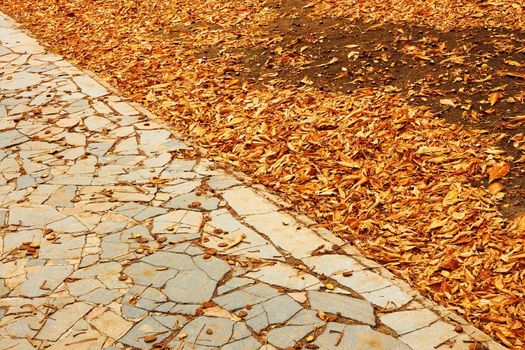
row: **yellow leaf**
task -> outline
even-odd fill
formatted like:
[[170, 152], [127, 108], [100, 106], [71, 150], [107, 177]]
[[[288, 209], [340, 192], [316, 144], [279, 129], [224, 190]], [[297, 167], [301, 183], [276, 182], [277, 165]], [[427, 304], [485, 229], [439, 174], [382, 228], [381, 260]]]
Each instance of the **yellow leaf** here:
[[443, 200], [443, 205], [446, 206], [451, 205], [456, 203], [460, 200], [459, 198], [459, 194], [461, 190], [460, 186], [456, 184], [455, 184], [453, 185], [452, 185], [450, 190], [447, 194]]
[[442, 227], [447, 223], [447, 222], [446, 218], [445, 220], [433, 220], [430, 225], [429, 224], [428, 230], [431, 230]]
[[234, 118], [225, 125], [227, 126], [231, 126], [240, 124], [246, 119], [243, 117], [238, 117]]
[[504, 60], [505, 63], [509, 65], [517, 67], [521, 67], [521, 64], [519, 62], [512, 60]]
[[326, 315], [322, 310], [318, 310], [317, 315], [321, 320], [325, 320], [326, 319]]
[[452, 107], [455, 107], [456, 106], [453, 100], [449, 99], [440, 99], [440, 104]]
[[450, 215], [456, 220], [461, 220], [465, 218], [466, 214], [465, 212], [454, 212]]
[[336, 163], [349, 168], [360, 168], [360, 167], [359, 163], [355, 162], [340, 161]]
[[523, 253], [521, 253], [510, 256], [509, 259], [525, 259], [525, 252]]

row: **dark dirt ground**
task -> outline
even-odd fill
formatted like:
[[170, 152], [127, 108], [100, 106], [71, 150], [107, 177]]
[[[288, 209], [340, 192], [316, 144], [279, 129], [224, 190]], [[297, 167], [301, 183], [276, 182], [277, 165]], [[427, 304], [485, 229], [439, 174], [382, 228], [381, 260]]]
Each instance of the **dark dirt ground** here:
[[[374, 88], [401, 95], [412, 104], [426, 107], [439, 116], [453, 123], [476, 129], [484, 129], [498, 139], [500, 147], [515, 158], [512, 169], [504, 182], [506, 195], [500, 205], [503, 214], [509, 218], [525, 210], [525, 169], [524, 165], [525, 117], [520, 121], [511, 119], [525, 115], [525, 32], [489, 28], [448, 32], [443, 32], [432, 28], [393, 23], [376, 25], [343, 21], [339, 19], [311, 19], [302, 1], [294, 1], [280, 5], [275, 5], [283, 14], [281, 18], [268, 26], [270, 41], [262, 41], [251, 50], [225, 50], [220, 52], [210, 49], [200, 53], [200, 58], [213, 60], [219, 55], [227, 55], [234, 59], [235, 67], [230, 73], [246, 80], [257, 81], [261, 84], [270, 79], [293, 85], [308, 84], [326, 91], [352, 92], [358, 89]], [[488, 182], [479, 185], [488, 186]]]

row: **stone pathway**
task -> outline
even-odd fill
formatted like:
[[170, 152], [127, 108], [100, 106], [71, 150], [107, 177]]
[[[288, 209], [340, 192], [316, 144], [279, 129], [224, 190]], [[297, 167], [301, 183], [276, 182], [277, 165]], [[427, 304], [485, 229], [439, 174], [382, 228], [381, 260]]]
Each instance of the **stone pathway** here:
[[99, 82], [54, 54], [49, 54], [5, 16], [0, 16], [0, 349], [219, 349], [415, 349], [469, 349], [477, 340], [490, 349], [503, 348], [457, 316], [427, 300], [328, 232], [312, 228], [313, 222], [290, 211], [289, 206], [258, 186], [247, 186], [245, 177], [216, 170], [211, 162], [183, 157], [188, 146], [176, 138], [158, 119], [138, 107], [128, 103]]

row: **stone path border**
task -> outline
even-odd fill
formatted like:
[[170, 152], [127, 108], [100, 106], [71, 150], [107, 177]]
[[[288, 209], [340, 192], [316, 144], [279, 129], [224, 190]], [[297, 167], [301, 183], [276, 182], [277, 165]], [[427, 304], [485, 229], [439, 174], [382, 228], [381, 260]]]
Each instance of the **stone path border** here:
[[314, 221], [290, 211], [290, 206], [259, 186], [246, 185], [250, 180], [241, 174], [231, 175], [217, 168], [209, 160], [184, 157], [188, 145], [180, 141], [157, 117], [126, 101], [99, 80], [46, 50], [0, 13], [0, 349], [225, 349], [283, 349], [287, 348], [324, 349], [469, 349], [476, 341], [491, 349], [504, 348], [456, 315], [420, 296], [417, 292], [328, 231], [314, 228]]

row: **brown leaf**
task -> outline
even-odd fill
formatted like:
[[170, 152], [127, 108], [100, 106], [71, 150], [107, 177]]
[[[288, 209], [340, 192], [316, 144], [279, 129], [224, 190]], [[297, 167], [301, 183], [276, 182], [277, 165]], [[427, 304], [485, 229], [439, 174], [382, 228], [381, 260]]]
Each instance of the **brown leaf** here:
[[157, 337], [153, 335], [147, 335], [149, 336], [145, 336], [143, 340], [144, 340], [145, 343], [150, 343], [156, 341]]

